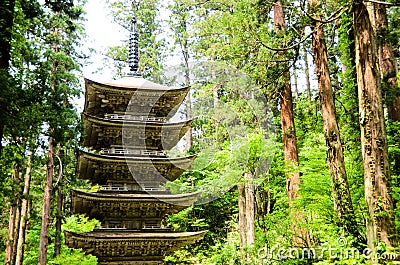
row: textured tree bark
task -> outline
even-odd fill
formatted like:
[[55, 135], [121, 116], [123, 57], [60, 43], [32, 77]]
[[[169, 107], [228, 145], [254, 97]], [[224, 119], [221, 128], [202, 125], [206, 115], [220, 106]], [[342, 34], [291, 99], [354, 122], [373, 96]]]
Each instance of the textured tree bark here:
[[240, 246], [242, 249], [246, 246], [247, 242], [246, 229], [246, 200], [245, 187], [244, 183], [240, 182], [239, 184], [238, 182], [238, 191], [239, 195], [238, 200], [239, 222], [239, 228], [240, 242]]
[[[184, 58], [185, 70], [185, 86], [189, 86], [190, 84], [190, 78], [189, 57], [189, 53], [188, 44], [186, 40], [182, 45], [182, 53]], [[186, 97], [186, 117], [188, 120], [192, 118], [192, 113], [191, 96], [190, 91], [189, 91]], [[192, 128], [190, 127], [186, 134], [186, 149], [189, 150], [192, 145]], [[185, 23], [185, 29], [186, 27], [186, 21]]]
[[14, 225], [14, 236], [12, 248], [13, 249], [12, 254], [12, 260], [11, 264], [15, 264], [17, 249], [18, 239], [19, 231], [19, 227], [21, 214], [20, 209], [21, 203], [20, 198], [20, 194], [16, 194], [17, 198], [17, 205], [15, 218]]
[[18, 265], [22, 265], [23, 259], [24, 248], [26, 229], [28, 209], [28, 198], [30, 189], [31, 175], [32, 166], [33, 152], [34, 151], [30, 150], [29, 149], [28, 154], [27, 166], [25, 175], [23, 195], [22, 200], [21, 209], [21, 213], [19, 227], [19, 231], [17, 247], [16, 254], [16, 260], [15, 264]]
[[[286, 166], [293, 169], [287, 175], [287, 191], [289, 202], [289, 204], [292, 204], [293, 200], [299, 197], [298, 191], [300, 184], [300, 173], [297, 169], [298, 165], [298, 154], [296, 137], [294, 119], [294, 115], [292, 94], [290, 82], [290, 77], [288, 72], [283, 74], [283, 86], [280, 93], [280, 105], [281, 109], [280, 112], [282, 132], [282, 138], [284, 149], [284, 157]], [[274, 5], [273, 9], [274, 15], [274, 24], [275, 30], [278, 34], [286, 29], [284, 18], [282, 0], [277, 0]], [[294, 233], [293, 240], [294, 245], [302, 246], [306, 237], [306, 232], [298, 227], [296, 223], [297, 221], [302, 219], [302, 213], [296, 211], [291, 214], [296, 217], [296, 221], [292, 221], [292, 228]]]
[[64, 198], [62, 190], [63, 179], [64, 173], [64, 166], [63, 162], [64, 156], [64, 151], [61, 147], [59, 153], [59, 158], [60, 168], [57, 183], [57, 206], [56, 227], [56, 233], [54, 245], [54, 256], [56, 257], [60, 255], [61, 253], [61, 235], [62, 231], [61, 230], [62, 226], [63, 210]]
[[394, 220], [393, 205], [393, 201], [390, 193], [391, 191], [387, 140], [384, 122], [383, 106], [381, 89], [380, 74], [378, 63], [377, 45], [367, 9], [363, 1], [356, 1], [354, 4], [354, 22], [356, 54], [356, 64], [358, 88], [360, 120], [362, 153], [363, 153], [364, 178], [365, 186], [365, 197], [369, 214], [367, 217], [366, 224], [368, 247], [375, 251], [375, 248], [379, 242], [384, 242], [388, 247], [397, 246], [397, 237]]
[[311, 102], [311, 96], [312, 98], [311, 91], [310, 76], [309, 72], [308, 55], [306, 43], [303, 43], [303, 57], [305, 69], [305, 73], [306, 79], [305, 77], [306, 84], [307, 97]]
[[54, 139], [51, 137], [49, 137], [48, 150], [48, 159], [46, 175], [46, 180], [44, 192], [43, 205], [42, 221], [40, 237], [38, 265], [46, 265], [47, 259], [48, 235], [49, 231], [50, 213], [52, 194], [52, 182], [54, 174], [54, 156], [55, 152]]
[[379, 64], [381, 72], [383, 97], [386, 101], [389, 117], [394, 121], [400, 121], [400, 90], [398, 86], [397, 75], [397, 69], [392, 45], [387, 38], [388, 28], [387, 14], [385, 5], [371, 2], [366, 4], [369, 14], [372, 26], [376, 36], [379, 41], [377, 42], [379, 59]]
[[254, 210], [255, 212], [254, 206], [255, 202], [254, 197], [254, 190], [253, 179], [250, 173], [245, 173], [245, 181], [246, 179], [245, 188], [245, 199], [246, 199], [245, 203], [246, 209], [245, 208], [246, 214], [245, 213], [246, 219], [246, 242], [247, 246], [252, 247], [255, 241], [255, 215]]
[[[18, 205], [17, 200], [15, 197], [14, 200], [11, 205], [10, 210], [9, 224], [8, 233], [8, 237], [6, 246], [4, 264], [7, 265], [12, 265], [13, 263], [13, 259], [15, 250], [14, 247], [14, 243], [16, 235], [15, 234], [17, 223], [16, 224], [17, 216], [17, 211]], [[13, 169], [13, 182], [16, 182], [19, 176], [19, 170], [17, 165], [15, 165]]]
[[8, 232], [9, 230], [8, 237], [5, 253], [5, 257], [4, 264], [7, 265], [12, 265], [13, 249], [14, 231], [15, 233], [14, 225], [15, 227], [16, 211], [17, 207], [16, 205], [12, 205], [10, 209], [9, 225]]
[[[383, 98], [386, 104], [388, 115], [391, 121], [400, 122], [400, 90], [397, 78], [398, 72], [392, 45], [387, 35], [389, 30], [388, 27], [387, 14], [385, 5], [376, 3], [367, 3], [366, 5], [375, 34], [378, 40], [377, 44], [378, 46], [379, 64], [381, 72]], [[394, 168], [400, 172], [400, 156], [396, 153], [394, 156]]]
[[298, 82], [297, 75], [297, 70], [295, 64], [293, 67], [294, 83], [294, 87], [295, 101], [298, 102], [299, 98]]
[[357, 238], [360, 244], [364, 241], [358, 230], [349, 189], [344, 159], [342, 143], [341, 144], [340, 133], [336, 117], [336, 111], [328, 61], [328, 55], [323, 28], [323, 24], [317, 20], [320, 20], [319, 10], [321, 3], [319, 0], [309, 0], [310, 11], [316, 19], [313, 23], [312, 48], [318, 81], [319, 96], [321, 105], [323, 124], [327, 149], [327, 157], [331, 181], [334, 207], [338, 217], [338, 226], [343, 227], [345, 231]]

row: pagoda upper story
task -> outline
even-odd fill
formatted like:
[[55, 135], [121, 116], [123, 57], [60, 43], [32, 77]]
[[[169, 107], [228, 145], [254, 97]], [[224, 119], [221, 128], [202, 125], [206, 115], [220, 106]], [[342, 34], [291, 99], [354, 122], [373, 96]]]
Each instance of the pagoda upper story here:
[[156, 119], [163, 120], [168, 117], [172, 117], [185, 98], [191, 87], [174, 88], [156, 84], [141, 77], [126, 77], [121, 79], [107, 83], [95, 82], [89, 79], [85, 79], [86, 94], [85, 99], [85, 113], [102, 118], [110, 114], [119, 115], [117, 114], [130, 115], [135, 118]]
[[85, 79], [86, 92], [84, 109], [82, 116], [84, 127], [83, 146], [88, 149], [79, 151], [77, 171], [78, 178], [88, 180], [94, 185], [100, 185], [98, 192], [71, 190], [72, 212], [98, 219], [102, 227], [89, 233], [81, 233], [65, 232], [66, 242], [69, 247], [78, 248], [97, 257], [100, 264], [161, 264], [164, 257], [180, 247], [197, 241], [203, 238], [207, 231], [191, 232], [175, 232], [166, 226], [165, 218], [170, 214], [176, 213], [194, 204], [200, 193], [173, 194], [163, 186], [166, 182], [176, 180], [192, 163], [196, 156], [169, 158], [167, 152], [176, 145], [191, 126], [192, 121], [169, 122], [170, 118], [174, 115], [189, 91], [189, 87], [172, 88], [150, 82], [137, 74], [137, 60], [131, 55], [135, 63], [131, 64], [132, 73], [127, 77], [107, 83]]

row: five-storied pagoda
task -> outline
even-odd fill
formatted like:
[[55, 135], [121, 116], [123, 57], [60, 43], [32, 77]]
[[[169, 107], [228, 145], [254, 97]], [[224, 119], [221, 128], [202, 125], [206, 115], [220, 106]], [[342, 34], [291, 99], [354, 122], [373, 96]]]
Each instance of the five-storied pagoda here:
[[162, 264], [164, 257], [185, 245], [190, 244], [202, 239], [206, 232], [174, 232], [164, 224], [166, 216], [181, 211], [194, 203], [198, 199], [199, 193], [174, 194], [161, 187], [168, 181], [172, 181], [179, 177], [192, 163], [194, 156], [178, 158], [168, 158], [165, 152], [175, 146], [191, 125], [191, 121], [173, 123], [167, 121], [176, 111], [189, 91], [189, 87], [179, 88], [166, 87], [146, 80], [137, 73], [138, 65], [138, 37], [135, 18], [133, 18], [130, 40], [130, 73], [127, 77], [108, 83], [102, 83], [85, 79], [86, 94], [84, 110], [82, 117], [85, 127], [84, 146], [90, 151], [80, 151], [77, 170], [78, 178], [89, 180], [92, 184], [101, 186], [98, 192], [71, 191], [72, 203], [72, 211], [77, 214], [84, 214], [101, 222], [101, 228], [87, 233], [65, 232], [66, 244], [72, 248], [81, 248], [85, 253], [97, 256], [99, 264], [123, 265], [128, 264], [145, 265]]

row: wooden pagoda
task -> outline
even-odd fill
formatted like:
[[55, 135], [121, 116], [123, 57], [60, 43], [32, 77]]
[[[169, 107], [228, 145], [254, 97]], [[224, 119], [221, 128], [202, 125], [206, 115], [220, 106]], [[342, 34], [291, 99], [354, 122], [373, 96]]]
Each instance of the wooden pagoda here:
[[191, 121], [173, 123], [168, 121], [183, 101], [189, 91], [189, 87], [179, 88], [166, 87], [149, 81], [137, 74], [137, 34], [135, 28], [136, 20], [132, 22], [130, 65], [131, 71], [130, 76], [108, 83], [103, 83], [85, 79], [86, 90], [84, 110], [82, 116], [85, 127], [83, 146], [90, 151], [80, 151], [77, 169], [78, 178], [89, 180], [92, 184], [101, 187], [97, 192], [71, 191], [73, 213], [84, 214], [101, 222], [101, 227], [89, 233], [64, 232], [67, 247], [82, 249], [85, 253], [97, 256], [99, 264], [152, 264], [162, 264], [165, 256], [188, 244], [196, 242], [203, 238], [207, 231], [193, 232], [175, 232], [164, 226], [166, 215], [176, 213], [192, 205], [197, 199], [200, 193], [172, 194], [162, 186], [167, 182], [175, 180], [190, 166], [195, 156], [169, 158], [166, 152], [175, 146], [191, 125]]

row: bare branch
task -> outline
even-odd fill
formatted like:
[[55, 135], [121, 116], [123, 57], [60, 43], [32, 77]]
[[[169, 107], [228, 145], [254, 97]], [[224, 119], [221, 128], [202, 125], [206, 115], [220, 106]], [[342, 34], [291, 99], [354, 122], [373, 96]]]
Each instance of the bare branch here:
[[390, 6], [400, 6], [400, 3], [396, 1], [395, 3], [388, 2], [384, 1], [374, 0], [364, 0], [365, 2], [369, 2], [377, 4], [385, 5]]
[[287, 47], [279, 47], [277, 48], [269, 46], [261, 41], [262, 40], [258, 40], [259, 43], [264, 47], [270, 50], [276, 51], [278, 52], [287, 51], [297, 47], [298, 46], [304, 42], [311, 36], [313, 32], [310, 33], [305, 36], [305, 37], [294, 44]]

